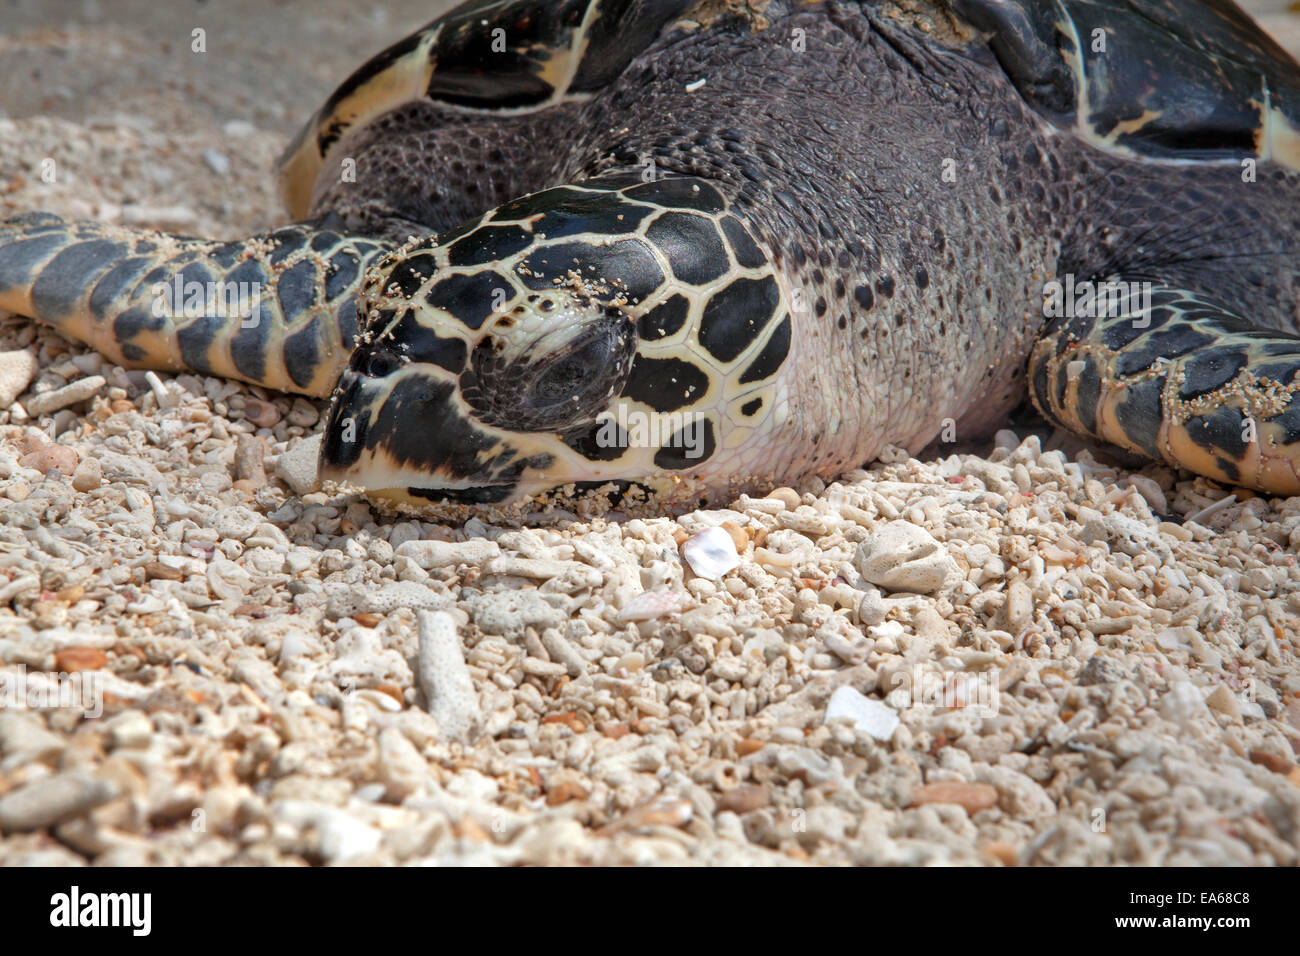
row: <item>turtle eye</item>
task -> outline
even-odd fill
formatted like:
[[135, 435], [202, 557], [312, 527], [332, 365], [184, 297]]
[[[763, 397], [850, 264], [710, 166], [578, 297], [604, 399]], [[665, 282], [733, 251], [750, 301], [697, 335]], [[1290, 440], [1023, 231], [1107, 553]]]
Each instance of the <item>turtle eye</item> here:
[[395, 354], [385, 349], [377, 349], [369, 354], [365, 359], [365, 375], [374, 378], [384, 378], [396, 371], [400, 366], [400, 360]]
[[525, 432], [562, 430], [594, 420], [629, 377], [637, 340], [635, 325], [619, 314], [601, 316], [559, 349], [550, 350], [541, 342], [519, 360], [503, 360], [486, 341], [476, 347], [472, 360], [473, 368], [460, 377], [462, 395], [480, 422]]
[[630, 368], [635, 339], [630, 323], [615, 319], [597, 324], [573, 342], [549, 363], [535, 371], [531, 385], [524, 389], [524, 406], [522, 418], [538, 427], [550, 428], [568, 426], [603, 410], [612, 394], [625, 380]]
[[533, 390], [535, 405], [545, 407], [572, 399], [580, 393], [583, 380], [592, 371], [599, 370], [608, 352], [608, 343], [604, 341], [593, 341], [585, 346], [579, 354], [570, 356], [555, 363], [539, 378]]

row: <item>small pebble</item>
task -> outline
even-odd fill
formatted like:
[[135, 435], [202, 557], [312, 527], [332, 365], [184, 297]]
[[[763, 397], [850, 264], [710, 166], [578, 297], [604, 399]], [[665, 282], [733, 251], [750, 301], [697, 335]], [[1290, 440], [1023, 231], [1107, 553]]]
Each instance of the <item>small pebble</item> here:
[[279, 410], [274, 404], [256, 399], [250, 399], [244, 404], [243, 414], [245, 419], [259, 428], [272, 428], [280, 421], [281, 417]]
[[276, 466], [276, 473], [286, 481], [295, 494], [302, 496], [312, 493], [318, 485], [318, 460], [322, 434], [316, 433], [300, 441], [279, 457]]
[[226, 155], [212, 148], [205, 148], [200, 154], [204, 163], [218, 176], [224, 176], [230, 171], [231, 161]]
[[455, 618], [445, 612], [418, 611], [417, 615], [418, 625], [418, 679], [431, 713], [437, 720], [444, 739], [466, 742], [476, 734], [482, 721], [477, 694], [465, 664], [464, 653]]
[[320, 413], [316, 405], [302, 397], [294, 397], [291, 409], [287, 417], [289, 424], [305, 428], [311, 428], [319, 421]]
[[55, 653], [55, 666], [58, 671], [66, 673], [98, 670], [106, 666], [108, 661], [107, 655], [100, 649], [89, 647], [80, 647], [74, 646], [65, 648]]
[[36, 780], [0, 797], [0, 832], [7, 833], [29, 832], [69, 819], [80, 816], [113, 799], [119, 793], [116, 786], [83, 770], [71, 770]]
[[963, 807], [969, 816], [993, 807], [998, 803], [998, 791], [989, 784], [945, 781], [927, 784], [913, 791], [911, 806], [937, 803], [954, 804]]
[[33, 396], [26, 404], [26, 411], [33, 418], [48, 414], [89, 399], [108, 383], [104, 377], [96, 375], [81, 379], [60, 388]]
[[14, 351], [0, 352], [0, 410], [8, 409], [27, 388], [39, 372], [39, 363], [36, 355], [28, 348]]
[[75, 490], [83, 493], [98, 489], [102, 482], [102, 467], [96, 458], [86, 458], [77, 465], [72, 474], [72, 485]]
[[768, 498], [782, 503], [786, 509], [792, 511], [801, 505], [802, 501], [801, 496], [791, 488], [786, 487], [782, 487], [774, 490], [767, 495]]
[[957, 571], [956, 563], [937, 540], [924, 529], [905, 521], [894, 521], [871, 533], [859, 545], [854, 557], [854, 566], [866, 581], [892, 591], [907, 591], [924, 594], [932, 593], [942, 587]]
[[19, 461], [20, 466], [33, 469], [46, 476], [56, 470], [63, 475], [73, 475], [78, 467], [79, 458], [76, 451], [71, 447], [56, 443], [48, 443], [38, 449], [23, 456]]
[[678, 612], [681, 606], [682, 597], [680, 593], [665, 590], [643, 592], [630, 600], [618, 614], [618, 621], [623, 622], [638, 622], [654, 620]]

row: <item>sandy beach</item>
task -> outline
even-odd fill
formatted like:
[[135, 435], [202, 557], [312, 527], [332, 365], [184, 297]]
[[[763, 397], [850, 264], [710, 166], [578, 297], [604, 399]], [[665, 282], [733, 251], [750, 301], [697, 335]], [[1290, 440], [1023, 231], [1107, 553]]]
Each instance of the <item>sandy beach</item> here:
[[[528, 521], [391, 519], [354, 497], [302, 486], [304, 456], [325, 404], [204, 376], [131, 373], [23, 318], [0, 315], [0, 353], [31, 354], [0, 365], [0, 865], [618, 864], [1295, 865], [1300, 857], [1300, 498], [1265, 498], [1151, 464], [1127, 469], [1105, 452], [1020, 420], [974, 446], [894, 455], [859, 472], [675, 517], [593, 517], [561, 509]], [[270, 165], [301, 124], [361, 60], [429, 20], [445, 4], [224, 0], [197, 7], [132, 0], [23, 0], [0, 11], [0, 217], [33, 210], [194, 235], [234, 239], [286, 222]], [[692, 570], [689, 542], [718, 527], [735, 547], [737, 567], [717, 576]], [[1300, 18], [1281, 1], [1246, 4], [1290, 50], [1300, 48]]]

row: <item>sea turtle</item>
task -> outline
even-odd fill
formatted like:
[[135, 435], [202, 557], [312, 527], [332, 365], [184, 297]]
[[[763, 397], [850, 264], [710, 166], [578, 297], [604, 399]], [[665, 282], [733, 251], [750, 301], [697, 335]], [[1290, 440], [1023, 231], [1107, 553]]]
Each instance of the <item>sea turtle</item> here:
[[1298, 65], [1228, 0], [474, 0], [365, 63], [321, 108], [281, 160], [285, 195], [297, 223], [247, 240], [214, 243], [27, 214], [0, 224], [0, 307], [45, 321], [124, 365], [192, 370], [333, 399], [321, 447], [321, 474], [396, 501], [509, 502], [553, 486], [622, 480], [671, 496], [714, 496], [847, 471], [871, 460], [889, 443], [915, 452], [948, 429], [965, 438], [993, 428], [1028, 392], [1045, 417], [1065, 428], [1215, 479], [1279, 494], [1300, 494], [1300, 76]]

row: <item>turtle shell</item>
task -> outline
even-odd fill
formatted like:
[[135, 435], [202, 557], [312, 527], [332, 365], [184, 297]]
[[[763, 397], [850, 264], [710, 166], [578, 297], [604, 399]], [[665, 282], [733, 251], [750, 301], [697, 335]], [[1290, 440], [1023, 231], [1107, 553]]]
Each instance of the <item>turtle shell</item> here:
[[630, 61], [656, 39], [663, 26], [696, 4], [694, 0], [470, 0], [373, 57], [349, 77], [307, 123], [276, 165], [285, 202], [296, 219], [305, 216], [314, 183], [332, 148], [351, 131], [400, 106], [423, 99], [470, 111], [524, 112], [589, 95], [615, 79]]
[[1105, 150], [1132, 158], [1180, 161], [1223, 161], [1257, 156], [1300, 171], [1300, 66], [1230, 0], [949, 0], [955, 12], [988, 36], [989, 46], [1026, 101], [1043, 116]]

